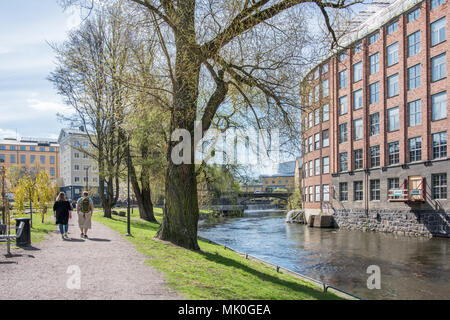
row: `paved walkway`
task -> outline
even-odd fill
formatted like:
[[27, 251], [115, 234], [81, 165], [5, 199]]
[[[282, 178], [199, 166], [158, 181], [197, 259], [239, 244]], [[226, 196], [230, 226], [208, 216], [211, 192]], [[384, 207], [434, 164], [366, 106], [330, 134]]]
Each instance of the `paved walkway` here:
[[153, 300], [178, 299], [182, 298], [172, 290], [167, 287], [162, 274], [143, 262], [149, 258], [137, 252], [132, 244], [111, 229], [97, 222], [93, 222], [93, 228], [90, 233], [90, 240], [81, 240], [79, 231], [73, 218], [70, 224], [69, 235], [71, 240], [63, 241], [57, 232], [52, 233], [47, 240], [35, 245], [31, 250], [16, 249], [12, 252], [16, 255], [11, 258], [5, 257], [6, 247], [0, 246], [0, 300], [7, 299], [112, 299], [148, 299]]

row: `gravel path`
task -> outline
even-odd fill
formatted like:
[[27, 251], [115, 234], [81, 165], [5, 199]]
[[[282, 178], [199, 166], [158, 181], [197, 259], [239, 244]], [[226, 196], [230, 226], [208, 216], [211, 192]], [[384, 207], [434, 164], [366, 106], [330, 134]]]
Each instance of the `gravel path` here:
[[63, 241], [58, 231], [53, 233], [47, 239], [29, 250], [18, 249], [13, 251], [14, 256], [10, 258], [5, 257], [6, 247], [0, 245], [0, 299], [56, 299], [60, 300], [110, 299], [118, 300], [125, 299], [147, 299], [151, 300], [182, 299], [175, 292], [167, 287], [162, 274], [153, 268], [143, 263], [149, 258], [137, 252], [134, 246], [120, 235], [104, 225], [93, 221], [93, 229], [89, 232], [90, 239], [86, 240], [80, 239], [80, 233], [73, 218], [70, 223], [69, 234], [71, 240]]

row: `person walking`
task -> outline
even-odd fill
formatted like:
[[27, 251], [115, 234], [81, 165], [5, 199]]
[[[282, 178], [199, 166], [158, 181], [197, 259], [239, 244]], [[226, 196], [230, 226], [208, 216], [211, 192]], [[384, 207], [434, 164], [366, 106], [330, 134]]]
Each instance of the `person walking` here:
[[66, 200], [66, 196], [64, 192], [61, 192], [58, 196], [53, 206], [54, 216], [56, 220], [56, 224], [58, 224], [62, 239], [64, 240], [68, 239], [69, 219], [73, 218], [72, 217], [72, 212], [73, 208], [69, 201]]
[[85, 190], [82, 197], [78, 200], [77, 205], [78, 222], [81, 233], [81, 238], [88, 239], [87, 231], [91, 228], [91, 222], [94, 209], [94, 205], [92, 200], [89, 196], [89, 193]]

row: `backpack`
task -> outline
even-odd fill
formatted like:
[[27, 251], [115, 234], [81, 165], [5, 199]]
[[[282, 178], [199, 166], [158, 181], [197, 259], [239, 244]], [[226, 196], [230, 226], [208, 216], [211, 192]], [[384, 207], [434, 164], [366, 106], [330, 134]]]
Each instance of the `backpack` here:
[[80, 201], [81, 212], [84, 213], [89, 213], [91, 211], [90, 200], [87, 196], [86, 198], [82, 198], [81, 203]]

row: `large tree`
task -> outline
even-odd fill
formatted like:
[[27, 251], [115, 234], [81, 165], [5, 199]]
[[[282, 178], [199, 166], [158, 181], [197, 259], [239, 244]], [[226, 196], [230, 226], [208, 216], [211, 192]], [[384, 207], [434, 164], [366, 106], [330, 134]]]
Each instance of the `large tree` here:
[[[194, 162], [194, 152], [197, 143], [194, 139], [195, 121], [200, 121], [201, 131], [205, 132], [210, 128], [221, 106], [229, 108], [228, 98], [239, 95], [256, 118], [261, 114], [261, 110], [272, 117], [276, 114], [288, 128], [293, 125], [292, 110], [298, 107], [298, 99], [294, 92], [300, 77], [300, 66], [307, 67], [314, 59], [306, 59], [320, 56], [320, 52], [312, 50], [308, 45], [321, 39], [312, 36], [318, 15], [322, 15], [324, 23], [331, 36], [332, 42], [337, 40], [333, 27], [330, 11], [346, 8], [360, 0], [307, 1], [303, 0], [237, 0], [233, 1], [201, 0], [128, 0], [128, 2], [146, 10], [146, 20], [161, 36], [159, 40], [161, 57], [165, 63], [156, 71], [162, 76], [169, 78], [171, 83], [170, 133], [180, 128], [190, 133], [190, 160], [178, 165], [172, 160], [172, 153], [180, 141], [170, 141], [167, 150], [167, 161], [164, 217], [156, 237], [190, 249], [199, 249], [197, 241], [198, 208], [196, 172]], [[65, 0], [66, 5], [81, 1]]]

